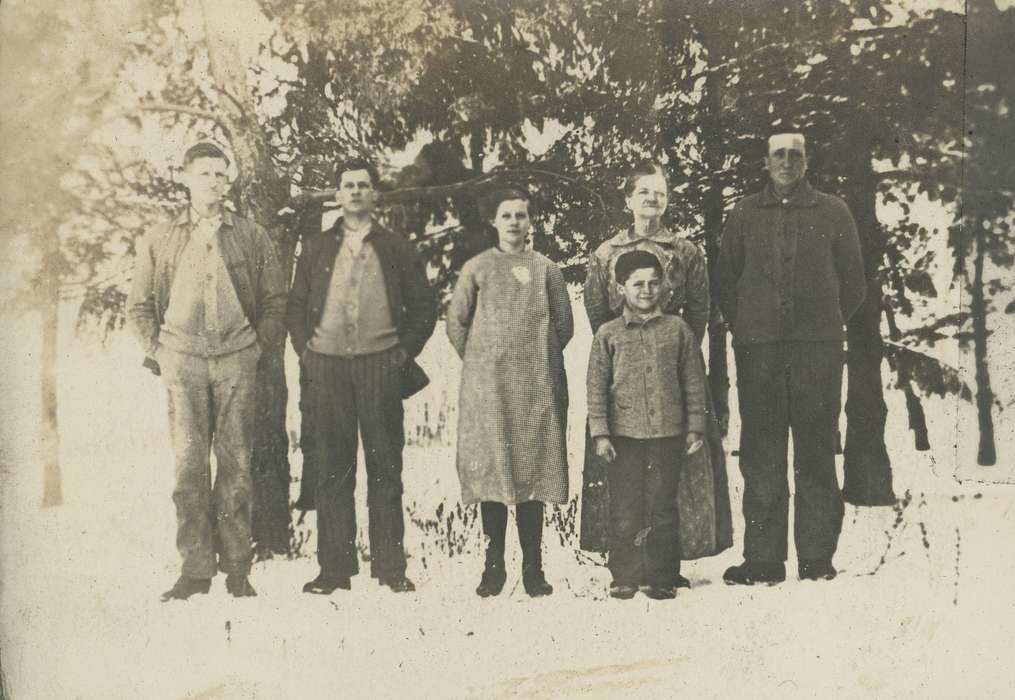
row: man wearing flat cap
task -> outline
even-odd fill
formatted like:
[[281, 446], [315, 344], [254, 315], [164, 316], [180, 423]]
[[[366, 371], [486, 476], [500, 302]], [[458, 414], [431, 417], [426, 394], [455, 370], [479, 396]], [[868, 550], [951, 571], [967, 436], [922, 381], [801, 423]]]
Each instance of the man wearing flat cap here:
[[[252, 480], [250, 470], [254, 431], [257, 366], [263, 350], [284, 344], [285, 280], [273, 241], [262, 227], [223, 208], [227, 188], [229, 160], [219, 147], [206, 141], [189, 148], [184, 155], [182, 180], [189, 192], [189, 205], [180, 215], [148, 232], [138, 244], [132, 287], [127, 302], [128, 321], [147, 354], [145, 365], [164, 378], [169, 404], [170, 432], [176, 459], [176, 484], [173, 495], [177, 516], [177, 545], [183, 561], [180, 578], [161, 598], [166, 601], [208, 592], [215, 571], [226, 572], [226, 590], [237, 598], [257, 595], [248, 580], [251, 561]], [[216, 476], [212, 485], [210, 451], [216, 455]]]
[[778, 132], [769, 138], [765, 161], [771, 178], [763, 190], [739, 201], [728, 214], [716, 269], [717, 302], [731, 326], [736, 363], [741, 424], [740, 464], [744, 480], [743, 510], [745, 518], [744, 562], [725, 571], [724, 580], [729, 584], [778, 583], [786, 578], [789, 499], [787, 453], [790, 430], [793, 436], [794, 510], [794, 534], [800, 579], [831, 579], [837, 573], [832, 563], [843, 519], [843, 501], [836, 474], [835, 448], [841, 398], [844, 326], [865, 298], [865, 279], [855, 220], [841, 198], [815, 190], [806, 179], [807, 161], [804, 135]]

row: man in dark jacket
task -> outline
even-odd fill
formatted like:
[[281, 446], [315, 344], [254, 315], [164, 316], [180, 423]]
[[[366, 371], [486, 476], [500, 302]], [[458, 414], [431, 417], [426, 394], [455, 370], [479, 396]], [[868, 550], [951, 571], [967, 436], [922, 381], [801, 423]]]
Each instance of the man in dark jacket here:
[[804, 136], [783, 132], [769, 138], [766, 162], [771, 178], [764, 190], [739, 201], [728, 215], [716, 270], [717, 300], [732, 329], [742, 427], [740, 451], [741, 469], [744, 478], [745, 562], [724, 572], [728, 584], [775, 583], [784, 580], [787, 551], [789, 493], [787, 477], [788, 432], [793, 434], [795, 493], [795, 538], [800, 579], [830, 579], [837, 574], [832, 562], [841, 528], [843, 503], [835, 468], [835, 442], [840, 408], [845, 324], [862, 303], [865, 293], [864, 271], [856, 228], [848, 207], [840, 198], [814, 190], [805, 177], [807, 166]]
[[319, 474], [316, 495], [320, 575], [303, 587], [306, 593], [329, 594], [338, 588], [350, 589], [350, 577], [358, 572], [354, 494], [359, 431], [363, 437], [367, 471], [371, 575], [396, 592], [413, 591], [415, 586], [406, 576], [402, 498], [403, 399], [420, 389], [428, 380], [414, 360], [432, 333], [436, 322], [436, 301], [420, 259], [412, 245], [373, 220], [378, 180], [376, 169], [366, 160], [353, 160], [342, 164], [335, 170], [342, 215], [331, 228], [304, 242], [287, 306], [287, 323], [292, 343], [305, 369], [316, 433], [315, 441]]
[[[145, 364], [164, 378], [169, 402], [170, 428], [176, 460], [177, 545], [183, 560], [181, 576], [161, 600], [186, 599], [196, 593], [206, 593], [217, 569], [227, 574], [226, 589], [235, 597], [256, 595], [250, 584], [252, 487], [250, 465], [254, 431], [256, 371], [262, 348], [279, 347], [284, 342], [285, 284], [275, 247], [263, 228], [222, 208], [228, 181], [228, 158], [214, 143], [199, 143], [185, 153], [183, 179], [191, 197], [188, 209], [171, 221], [148, 232], [139, 243], [132, 286], [127, 302], [129, 324], [147, 354]], [[217, 466], [215, 485], [211, 487], [209, 453], [215, 450]]]

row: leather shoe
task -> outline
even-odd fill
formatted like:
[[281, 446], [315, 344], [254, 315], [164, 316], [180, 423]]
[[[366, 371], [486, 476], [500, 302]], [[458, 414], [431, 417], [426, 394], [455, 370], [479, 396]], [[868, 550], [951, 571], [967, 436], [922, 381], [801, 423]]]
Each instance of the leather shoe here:
[[836, 577], [837, 572], [830, 560], [817, 560], [815, 561], [799, 561], [798, 566], [799, 578], [802, 580], [830, 580]]
[[195, 594], [207, 594], [210, 588], [211, 578], [193, 578], [185, 576], [180, 576], [171, 589], [163, 593], [160, 598], [162, 602], [166, 602], [170, 600], [186, 600], [191, 596]]
[[226, 577], [226, 588], [228, 593], [234, 597], [256, 597], [257, 594], [250, 583], [246, 575], [231, 574]]
[[527, 594], [531, 597], [539, 597], [549, 595], [553, 593], [553, 587], [545, 580], [545, 576], [542, 570], [528, 571], [523, 572], [523, 586]]
[[404, 575], [392, 577], [384, 577], [379, 579], [380, 584], [386, 586], [394, 592], [399, 593], [412, 592], [416, 590], [414, 583]]
[[772, 585], [785, 581], [785, 565], [781, 562], [770, 562], [746, 561], [739, 565], [728, 568], [723, 576], [724, 581], [731, 585], [752, 585], [756, 583], [761, 583]]
[[650, 598], [656, 600], [668, 600], [676, 598], [677, 594], [677, 586], [662, 586], [652, 585], [645, 591], [645, 595]]
[[322, 595], [329, 595], [337, 589], [351, 590], [351, 582], [349, 577], [335, 576], [327, 576], [323, 573], [303, 586], [303, 593]]
[[610, 597], [623, 600], [627, 600], [633, 598], [638, 591], [638, 587], [636, 586], [614, 583], [616, 584], [611, 584], [609, 592]]

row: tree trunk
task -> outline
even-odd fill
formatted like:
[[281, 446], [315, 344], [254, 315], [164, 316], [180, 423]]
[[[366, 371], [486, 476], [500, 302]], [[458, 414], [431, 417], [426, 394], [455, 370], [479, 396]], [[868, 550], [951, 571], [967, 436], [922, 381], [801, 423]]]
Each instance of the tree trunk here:
[[[893, 360], [889, 355], [889, 365], [896, 373], [898, 380], [897, 386], [903, 391], [906, 401], [909, 428], [914, 432], [914, 448], [918, 451], [926, 451], [930, 449], [929, 437], [925, 413], [921, 400], [912, 387], [912, 377], [911, 372], [904, 362], [898, 359]], [[884, 311], [889, 330], [889, 336], [892, 341], [897, 342], [901, 340], [902, 335], [896, 323], [894, 313], [890, 307], [886, 307]]]
[[848, 388], [845, 408], [847, 429], [844, 452], [844, 500], [855, 505], [874, 506], [895, 504], [891, 466], [885, 443], [885, 427], [887, 415], [881, 371], [883, 356], [882, 338], [880, 329], [882, 294], [879, 272], [884, 244], [876, 214], [877, 182], [868, 149], [857, 148], [852, 170], [847, 173], [850, 194], [849, 203], [856, 222], [862, 249], [867, 284], [866, 297], [860, 308], [848, 322], [847, 331], [848, 346], [847, 357]]
[[485, 127], [478, 123], [471, 127], [469, 151], [471, 168], [474, 172], [479, 173], [483, 172], [483, 166], [486, 142], [486, 136]]
[[59, 239], [54, 228], [47, 233], [46, 249], [43, 259], [42, 284], [40, 299], [40, 309], [42, 325], [41, 370], [41, 407], [42, 411], [41, 442], [43, 469], [43, 507], [63, 505], [62, 482], [59, 451], [57, 374], [56, 370], [59, 330], [59, 306], [60, 302], [58, 268], [55, 264], [59, 254]]
[[973, 328], [975, 375], [977, 386], [976, 400], [978, 415], [979, 431], [978, 464], [982, 466], [993, 466], [996, 462], [996, 451], [992, 409], [994, 399], [987, 360], [987, 342], [988, 332], [986, 324], [987, 304], [984, 291], [983, 274], [986, 246], [984, 229], [977, 220], [975, 227], [976, 232], [976, 248], [974, 262], [974, 276], [970, 291], [971, 295], [970, 306]]
[[[729, 393], [730, 385], [727, 346], [727, 327], [717, 306], [713, 301], [708, 332], [709, 373], [708, 378], [714, 405], [721, 432], [724, 437], [727, 433], [729, 420]], [[703, 199], [703, 213], [705, 233], [705, 250], [710, 281], [715, 279], [714, 270], [718, 258], [722, 233], [724, 213], [723, 180], [713, 180]], [[721, 92], [724, 78], [720, 72], [713, 71], [706, 77], [704, 103], [713, 116], [707, 123], [722, 123]], [[711, 172], [721, 172], [725, 149], [721, 137], [721, 130], [717, 130], [718, 136], [714, 142], [706, 142], [706, 161]], [[711, 295], [714, 301], [716, 297], [714, 288]]]
[[[277, 172], [271, 159], [269, 143], [263, 131], [255, 122], [253, 97], [246, 79], [246, 72], [235, 39], [235, 26], [228, 14], [209, 0], [201, 0], [211, 72], [219, 94], [218, 102], [225, 121], [229, 125], [230, 139], [238, 170], [238, 202], [240, 213], [263, 226], [275, 241], [285, 268], [290, 270], [294, 239], [279, 224], [276, 214], [288, 200], [288, 182]], [[290, 465], [288, 459], [288, 435], [285, 428], [285, 418], [288, 395], [284, 369], [284, 345], [264, 349], [257, 371], [258, 384], [255, 435], [251, 468], [254, 489], [253, 502], [252, 536], [258, 557], [289, 553], [291, 524], [289, 508]]]

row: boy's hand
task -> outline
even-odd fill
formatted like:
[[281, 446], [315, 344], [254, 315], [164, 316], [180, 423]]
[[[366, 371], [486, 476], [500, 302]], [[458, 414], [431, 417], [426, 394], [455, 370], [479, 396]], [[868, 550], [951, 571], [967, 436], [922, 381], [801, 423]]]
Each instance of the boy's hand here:
[[687, 454], [691, 455], [695, 453], [703, 446], [702, 435], [701, 433], [693, 432], [687, 432], [686, 437]]
[[609, 438], [605, 436], [599, 436], [594, 438], [594, 446], [597, 455], [608, 462], [611, 462], [615, 460], [616, 456], [615, 448]]

